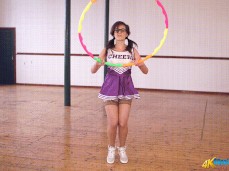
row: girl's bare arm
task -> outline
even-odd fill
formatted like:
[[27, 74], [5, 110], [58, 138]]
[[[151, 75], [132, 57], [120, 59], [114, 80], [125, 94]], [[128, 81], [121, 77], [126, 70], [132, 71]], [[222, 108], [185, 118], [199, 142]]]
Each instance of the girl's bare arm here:
[[106, 51], [105, 47], [101, 52], [99, 56], [100, 60], [101, 58], [102, 63], [95, 62], [91, 68], [91, 73], [96, 73], [99, 69], [100, 67], [104, 65], [105, 61]]
[[148, 68], [145, 64], [144, 62], [138, 63], [138, 62], [141, 58], [137, 50], [134, 48], [134, 54], [135, 58], [136, 62], [135, 60], [135, 65], [139, 67], [139, 69], [143, 72], [141, 73], [147, 74], [148, 72]]

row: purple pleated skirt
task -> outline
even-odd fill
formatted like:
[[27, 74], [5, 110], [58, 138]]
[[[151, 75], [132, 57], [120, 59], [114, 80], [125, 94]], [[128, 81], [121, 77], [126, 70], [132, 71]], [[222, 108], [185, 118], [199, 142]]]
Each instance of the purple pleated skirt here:
[[115, 100], [122, 99], [129, 100], [135, 98], [137, 99], [140, 98], [138, 91], [134, 88], [134, 85], [131, 76], [131, 69], [130, 69], [125, 72], [121, 74], [120, 74], [109, 68], [108, 69], [107, 74], [105, 78], [105, 80], [101, 88], [101, 90], [98, 96], [99, 98], [105, 100], [103, 101], [110, 100]]

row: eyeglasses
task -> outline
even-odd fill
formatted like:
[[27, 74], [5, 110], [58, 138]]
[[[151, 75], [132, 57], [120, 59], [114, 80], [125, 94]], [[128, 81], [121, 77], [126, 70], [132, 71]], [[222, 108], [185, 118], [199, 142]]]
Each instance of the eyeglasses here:
[[117, 33], [121, 32], [122, 33], [126, 32], [126, 29], [122, 28], [124, 29], [115, 29], [116, 34]]

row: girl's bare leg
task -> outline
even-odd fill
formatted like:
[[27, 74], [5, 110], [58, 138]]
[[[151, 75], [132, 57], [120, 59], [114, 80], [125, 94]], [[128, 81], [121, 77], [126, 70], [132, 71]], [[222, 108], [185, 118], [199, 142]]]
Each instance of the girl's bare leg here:
[[108, 143], [109, 145], [115, 147], [115, 141], [117, 132], [118, 120], [118, 106], [116, 105], [106, 105], [105, 108], [107, 115], [107, 129]]
[[121, 147], [125, 146], [128, 132], [128, 122], [129, 116], [131, 105], [129, 104], [119, 104], [119, 109], [118, 122], [119, 126], [118, 124], [119, 130], [119, 139], [120, 147]]

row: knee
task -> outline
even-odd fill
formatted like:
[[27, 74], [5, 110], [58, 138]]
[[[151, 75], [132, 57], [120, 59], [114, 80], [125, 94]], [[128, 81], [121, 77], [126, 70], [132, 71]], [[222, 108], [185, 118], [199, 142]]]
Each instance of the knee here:
[[115, 129], [113, 128], [117, 128], [118, 124], [118, 122], [109, 122], [108, 126], [110, 126], [108, 127]]
[[119, 122], [118, 124], [120, 128], [127, 128], [128, 126], [129, 125], [125, 122]]

